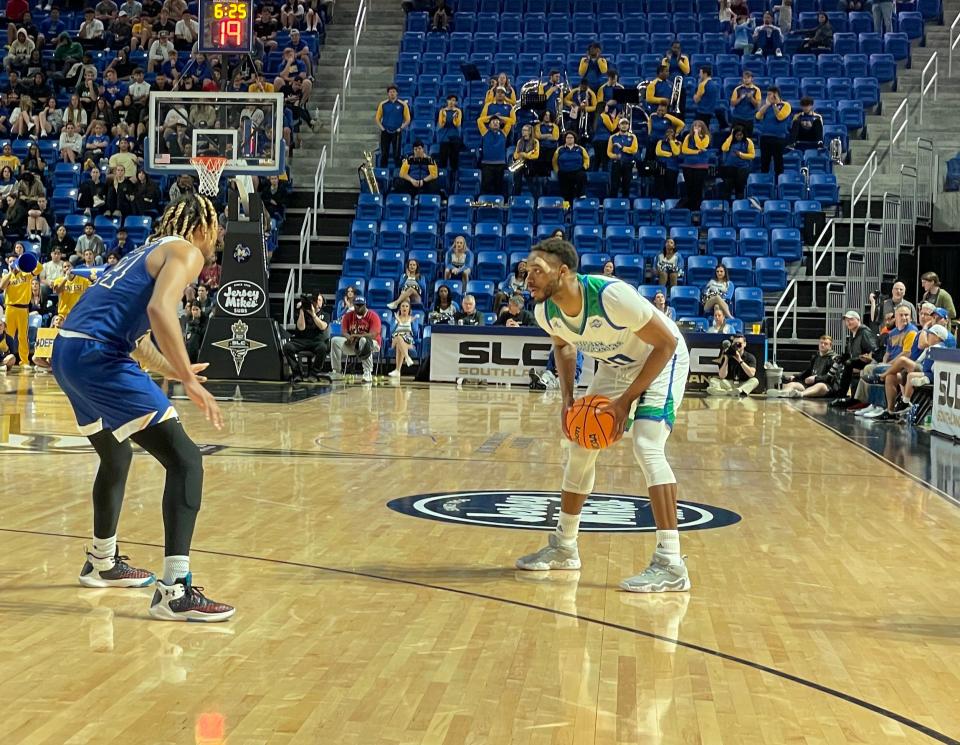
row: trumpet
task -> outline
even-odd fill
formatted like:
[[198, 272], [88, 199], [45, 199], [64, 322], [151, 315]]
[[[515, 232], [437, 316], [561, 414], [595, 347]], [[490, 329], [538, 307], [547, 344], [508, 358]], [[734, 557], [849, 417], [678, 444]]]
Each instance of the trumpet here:
[[525, 165], [525, 161], [522, 159], [514, 159], [509, 165], [507, 169], [510, 173], [515, 173], [523, 169]]
[[679, 75], [674, 78], [672, 93], [668, 107], [668, 112], [671, 114], [676, 115], [680, 114], [682, 106], [683, 90], [683, 77]]
[[358, 168], [358, 173], [362, 181], [366, 183], [368, 189], [371, 194], [380, 194], [379, 187], [375, 174], [371, 153], [367, 151], [363, 151], [362, 156], [364, 162]]
[[835, 137], [830, 141], [829, 148], [829, 153], [830, 159], [835, 165], [844, 166], [843, 157], [843, 147], [841, 138]]

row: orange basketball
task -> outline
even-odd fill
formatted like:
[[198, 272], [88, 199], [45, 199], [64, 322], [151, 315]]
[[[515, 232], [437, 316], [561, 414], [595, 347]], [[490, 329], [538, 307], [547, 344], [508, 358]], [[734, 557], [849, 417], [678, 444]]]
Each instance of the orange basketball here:
[[612, 414], [608, 412], [601, 412], [600, 409], [610, 403], [610, 399], [603, 396], [593, 395], [577, 399], [568, 410], [565, 421], [570, 440], [576, 443], [581, 447], [587, 449], [602, 449], [611, 445], [618, 439], [614, 435], [615, 420]]

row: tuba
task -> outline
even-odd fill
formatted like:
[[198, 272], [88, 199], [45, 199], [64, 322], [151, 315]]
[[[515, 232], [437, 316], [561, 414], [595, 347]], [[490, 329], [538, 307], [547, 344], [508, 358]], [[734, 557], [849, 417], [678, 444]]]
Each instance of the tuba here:
[[671, 96], [668, 107], [668, 113], [674, 115], [678, 115], [681, 113], [683, 93], [683, 76], [677, 75], [674, 80]]
[[829, 153], [830, 159], [835, 165], [844, 166], [843, 157], [843, 147], [841, 138], [835, 137], [830, 141], [829, 148]]
[[371, 153], [364, 150], [362, 154], [364, 162], [358, 167], [358, 173], [363, 183], [366, 183], [369, 193], [374, 194], [379, 194], [380, 192], [378, 183], [376, 179]]

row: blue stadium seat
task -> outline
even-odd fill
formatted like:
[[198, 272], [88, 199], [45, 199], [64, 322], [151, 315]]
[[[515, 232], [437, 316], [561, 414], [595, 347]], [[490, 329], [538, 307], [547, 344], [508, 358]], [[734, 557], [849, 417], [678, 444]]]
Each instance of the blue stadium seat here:
[[785, 288], [787, 283], [784, 259], [778, 256], [773, 257], [758, 257], [755, 262], [755, 280], [758, 286], [765, 292], [780, 292]]
[[468, 248], [472, 248], [473, 242], [473, 227], [467, 222], [452, 222], [448, 221], [445, 225], [442, 243], [442, 248], [445, 249], [449, 247], [457, 236], [463, 236], [467, 244]]
[[112, 244], [116, 239], [117, 231], [120, 226], [120, 218], [97, 215], [94, 220], [95, 231], [103, 240], [106, 245]]
[[580, 271], [585, 274], [601, 274], [603, 267], [606, 262], [612, 260], [608, 254], [600, 253], [584, 253], [580, 255]]
[[347, 288], [352, 286], [356, 294], [363, 296], [365, 292], [366, 284], [366, 279], [361, 277], [349, 277], [343, 276], [338, 280], [337, 301], [342, 299]]
[[367, 249], [349, 248], [345, 253], [342, 268], [342, 273], [347, 276], [366, 277], [371, 276], [373, 263], [373, 250]]
[[847, 127], [848, 130], [856, 130], [865, 127], [865, 112], [863, 103], [858, 100], [841, 100], [838, 105], [839, 117], [840, 123]]
[[818, 57], [817, 64], [817, 74], [822, 77], [826, 78], [837, 77], [842, 77], [844, 74], [843, 59], [842, 55], [836, 54], [822, 54]]
[[667, 235], [666, 228], [658, 225], [643, 225], [638, 228], [637, 233], [637, 247], [640, 254], [644, 256], [654, 257], [662, 251]]
[[852, 78], [869, 76], [869, 61], [866, 55], [856, 53], [844, 54], [844, 71], [846, 76]]
[[786, 57], [769, 57], [767, 60], [767, 70], [768, 76], [776, 78], [788, 77], [792, 76], [792, 67], [790, 59]]
[[862, 33], [869, 33], [874, 31], [874, 27], [872, 13], [863, 11], [856, 11], [848, 13], [848, 27], [850, 32], [857, 36]]
[[770, 255], [776, 257], [780, 257], [786, 262], [793, 262], [801, 260], [803, 251], [801, 234], [798, 228], [790, 227], [788, 228], [777, 228], [772, 230], [770, 234], [771, 240], [771, 246]]
[[[745, 193], [748, 198], [752, 197], [759, 200], [772, 199], [774, 194], [774, 180], [773, 173], [752, 173], [748, 175], [746, 189]], [[737, 225], [737, 215], [735, 206], [734, 211], [734, 224]]]
[[[817, 74], [817, 60], [815, 55], [809, 54], [796, 54], [791, 57], [793, 76], [798, 78], [814, 76]], [[855, 47], [852, 51], [856, 51]], [[835, 34], [835, 40], [837, 35]]]
[[75, 240], [83, 233], [84, 226], [91, 220], [86, 215], [82, 214], [68, 214], [64, 216], [63, 224], [67, 230], [68, 235]]
[[395, 281], [384, 277], [376, 277], [369, 280], [365, 294], [365, 298], [369, 307], [376, 308], [385, 308], [387, 304], [391, 302], [396, 298]]
[[842, 76], [832, 77], [827, 79], [827, 94], [830, 99], [838, 100], [843, 99], [848, 99], [852, 98], [853, 92], [852, 79]]
[[822, 77], [803, 77], [800, 81], [801, 92], [803, 96], [808, 96], [815, 99], [821, 99], [826, 98], [826, 80]]
[[700, 291], [699, 287], [688, 285], [680, 285], [671, 288], [669, 298], [669, 304], [673, 309], [676, 317], [691, 316], [699, 315], [700, 311]]
[[350, 245], [354, 247], [372, 249], [377, 247], [377, 237], [378, 223], [374, 221], [362, 220], [354, 220], [351, 227], [350, 238]]
[[433, 293], [432, 297], [436, 297], [437, 290], [442, 286], [447, 286], [450, 291], [453, 300], [459, 304], [461, 302], [463, 293], [463, 283], [459, 280], [437, 279], [434, 284]]
[[[805, 198], [806, 194], [806, 188], [803, 176], [796, 172], [789, 172], [785, 171], [778, 179], [777, 184], [777, 195], [780, 200], [796, 200]], [[765, 222], [767, 218], [765, 207]], [[766, 225], [770, 226], [769, 221]]]
[[540, 197], [537, 203], [537, 222], [541, 224], [544, 223], [563, 223], [565, 218], [562, 197], [551, 197]]
[[502, 249], [502, 226], [498, 223], [484, 223], [478, 222], [475, 227], [474, 234], [474, 249], [477, 251], [498, 251]]
[[484, 206], [475, 208], [475, 222], [479, 224], [482, 223], [495, 223], [500, 224], [503, 219], [504, 211], [503, 207], [505, 203], [503, 196], [491, 194], [481, 194], [478, 198], [479, 202], [487, 204], [498, 205], [496, 206]]
[[574, 201], [573, 205], [572, 220], [575, 225], [595, 225], [599, 224], [599, 201], [596, 199], [590, 199], [582, 198]]
[[669, 235], [674, 241], [678, 251], [686, 255], [691, 255], [699, 252], [699, 232], [697, 228], [693, 227], [671, 227]]
[[782, 98], [790, 100], [797, 100], [800, 96], [800, 80], [796, 77], [790, 76], [788, 77], [779, 77], [775, 78], [775, 84], [780, 88]]
[[602, 250], [604, 237], [603, 230], [599, 225], [579, 225], [575, 227], [573, 232], [572, 241], [578, 252], [582, 251], [587, 252], [597, 252]]
[[935, 20], [939, 25], [943, 25], [943, 8], [941, 0], [918, 0], [917, 9], [925, 20]]
[[736, 288], [734, 294], [734, 302], [736, 309], [737, 318], [745, 323], [755, 323], [763, 321], [765, 313], [764, 309], [763, 290], [759, 287], [741, 287]]
[[407, 223], [403, 221], [383, 221], [380, 226], [379, 231], [378, 246], [382, 249], [391, 249], [397, 251], [403, 251], [406, 249], [407, 229]]
[[816, 199], [825, 205], [836, 205], [839, 201], [839, 191], [836, 176], [832, 174], [811, 174], [809, 194], [812, 199]]
[[439, 223], [441, 216], [441, 201], [439, 195], [421, 194], [416, 198], [416, 220], [434, 223]]
[[533, 198], [529, 196], [519, 195], [511, 198], [507, 212], [508, 229], [510, 224], [519, 223], [528, 223], [532, 225], [534, 222], [535, 206]]
[[767, 256], [769, 253], [769, 231], [765, 228], [742, 228], [739, 233], [739, 256], [744, 257], [752, 257]]
[[644, 277], [644, 261], [642, 256], [635, 254], [621, 254], [613, 257], [615, 272], [615, 276], [623, 280], [632, 284], [637, 284], [643, 281]]
[[[462, 193], [448, 196], [446, 219], [449, 222], [457, 222], [472, 223], [473, 213], [473, 209], [471, 205], [474, 200], [473, 196]], [[461, 188], [463, 185], [463, 172], [461, 172]]]
[[432, 250], [436, 249], [438, 240], [438, 226], [436, 222], [419, 220], [410, 223], [408, 235], [408, 248], [411, 250]]
[[662, 223], [663, 204], [658, 199], [642, 198], [638, 198], [633, 202], [634, 216], [634, 221], [637, 226], [646, 225], [658, 225]]
[[655, 296], [658, 292], [667, 295], [667, 289], [661, 285], [655, 284], [641, 284], [638, 288], [641, 295], [648, 300], [652, 302]]
[[705, 228], [726, 226], [729, 220], [730, 205], [726, 200], [705, 200], [701, 203], [700, 214], [700, 227]]
[[717, 258], [713, 256], [708, 255], [704, 256], [693, 256], [687, 257], [686, 264], [686, 280], [687, 284], [695, 287], [702, 287], [714, 276], [717, 263]]
[[822, 212], [822, 206], [820, 202], [816, 200], [799, 200], [794, 204], [795, 220], [795, 227], [803, 228], [806, 214], [814, 214]]
[[466, 286], [466, 293], [473, 295], [476, 301], [477, 310], [484, 313], [493, 311], [493, 301], [496, 289], [494, 282], [481, 280], [469, 280]]
[[865, 109], [872, 109], [880, 103], [880, 96], [879, 81], [874, 77], [854, 77], [853, 84], [854, 97], [862, 103]]
[[[142, 215], [129, 215], [124, 219], [123, 226], [126, 228], [129, 238], [134, 245], [138, 245], [143, 243], [152, 231], [153, 221], [153, 217]], [[57, 210], [55, 204], [53, 209]]]
[[506, 251], [511, 252], [521, 251], [528, 252], [533, 244], [533, 226], [530, 224], [519, 224], [511, 223], [506, 226], [504, 248]]
[[382, 218], [383, 204], [383, 194], [363, 193], [359, 195], [356, 209], [355, 218], [361, 221], [371, 221], [378, 222]]
[[780, 227], [788, 227], [792, 225], [793, 216], [791, 203], [789, 201], [776, 199], [765, 200], [763, 207], [763, 219], [765, 227], [769, 228]]
[[715, 257], [723, 257], [737, 254], [737, 235], [735, 229], [728, 227], [716, 227], [708, 229], [706, 246], [708, 254]]
[[895, 91], [897, 72], [896, 62], [891, 54], [885, 54], [875, 53], [869, 55], [869, 70], [872, 77], [876, 78], [879, 84], [891, 83]]
[[633, 227], [629, 226], [620, 226], [614, 225], [605, 228], [605, 246], [606, 252], [612, 255], [627, 253], [633, 253], [635, 249], [635, 235]]
[[732, 208], [732, 223], [733, 227], [739, 229], [745, 227], [758, 227], [762, 225], [762, 213], [751, 204], [749, 200], [746, 199], [742, 200], [734, 200]]
[[[910, 38], [907, 33], [893, 32], [884, 35], [883, 44], [883, 52], [891, 54], [896, 61], [907, 61], [907, 67], [910, 67], [911, 51], [911, 45]], [[901, 19], [904, 14], [899, 14]]]
[[[753, 266], [751, 258], [739, 256], [737, 257], [724, 257], [721, 261], [724, 267], [726, 267], [728, 276], [731, 282], [736, 286], [745, 285], [751, 285], [753, 281]], [[739, 307], [737, 306], [737, 315], [739, 315]]]
[[416, 260], [421, 274], [429, 286], [430, 281], [436, 276], [437, 270], [437, 254], [436, 250], [431, 250], [411, 249], [407, 255], [408, 260]]
[[405, 258], [405, 254], [403, 250], [387, 249], [380, 249], [375, 253], [374, 270], [374, 276], [382, 278], [395, 278], [400, 276], [404, 272]]
[[859, 52], [858, 41], [858, 37], [857, 33], [835, 33], [833, 39], [833, 53], [839, 55], [843, 56], [851, 54], [855, 54]]
[[879, 54], [883, 53], [883, 42], [882, 35], [871, 31], [867, 33], [860, 33], [858, 36], [858, 43], [859, 53], [867, 55], [869, 57], [875, 54]]
[[61, 162], [56, 164], [53, 176], [54, 188], [71, 188], [79, 186], [81, 174], [81, 164]]
[[603, 220], [605, 226], [612, 225], [629, 225], [631, 221], [630, 214], [630, 201], [626, 199], [614, 198], [606, 198], [603, 203]]

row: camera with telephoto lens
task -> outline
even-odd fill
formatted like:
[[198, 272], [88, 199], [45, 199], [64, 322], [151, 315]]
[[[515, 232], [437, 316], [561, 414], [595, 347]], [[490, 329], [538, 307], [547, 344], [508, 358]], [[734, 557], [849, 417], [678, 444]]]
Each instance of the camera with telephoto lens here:
[[309, 293], [305, 293], [301, 295], [299, 300], [296, 306], [297, 310], [306, 309], [313, 306], [315, 303], [315, 296]]
[[721, 344], [721, 354], [727, 354], [731, 353], [732, 342], [728, 339], [724, 339]]

